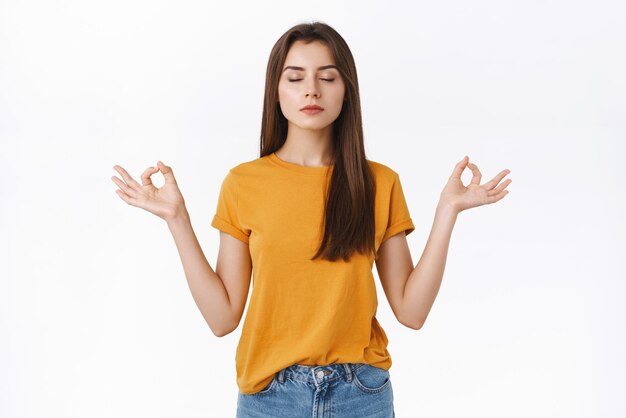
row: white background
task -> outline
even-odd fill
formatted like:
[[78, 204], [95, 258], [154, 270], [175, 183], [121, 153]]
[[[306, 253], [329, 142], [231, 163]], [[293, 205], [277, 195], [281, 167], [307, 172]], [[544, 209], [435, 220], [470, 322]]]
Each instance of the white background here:
[[[174, 242], [164, 221], [119, 199], [111, 178], [118, 163], [136, 178], [159, 159], [173, 168], [207, 259], [215, 268], [220, 233], [210, 226], [221, 182], [230, 167], [258, 157], [265, 70], [271, 48], [284, 31], [302, 21], [321, 20], [337, 29], [348, 42], [357, 63], [368, 158], [390, 166], [400, 175], [416, 230], [407, 238], [417, 264], [429, 234], [438, 197], [457, 161], [467, 154], [481, 168], [484, 183], [506, 167], [511, 170], [510, 194], [498, 203], [461, 212], [453, 232], [443, 284], [424, 327], [419, 332], [402, 326], [393, 316], [379, 282], [379, 320], [388, 334], [396, 417], [626, 417], [625, 305], [626, 195], [624, 167], [626, 130], [625, 6], [619, 1], [556, 1], [330, 2], [86, 1], [0, 0], [0, 246], [0, 417], [233, 417], [236, 409], [235, 350], [242, 327], [220, 339], [211, 332], [192, 299]], [[153, 180], [159, 188], [164, 180], [158, 173]]]

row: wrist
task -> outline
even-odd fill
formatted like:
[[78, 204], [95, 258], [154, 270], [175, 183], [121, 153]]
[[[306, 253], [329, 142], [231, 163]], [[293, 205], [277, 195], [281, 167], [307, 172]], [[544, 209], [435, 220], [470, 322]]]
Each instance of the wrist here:
[[453, 204], [449, 202], [445, 201], [439, 201], [439, 202], [437, 206], [437, 213], [456, 217], [461, 211]]
[[190, 216], [185, 206], [176, 209], [173, 214], [172, 214], [165, 219], [169, 227], [170, 226], [175, 226], [190, 222]]

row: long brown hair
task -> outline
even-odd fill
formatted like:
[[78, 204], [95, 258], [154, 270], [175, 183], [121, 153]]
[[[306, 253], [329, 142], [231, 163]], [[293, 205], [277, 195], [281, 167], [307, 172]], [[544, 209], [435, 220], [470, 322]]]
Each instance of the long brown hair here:
[[322, 22], [300, 23], [286, 31], [278, 40], [271, 51], [266, 72], [266, 79], [260, 143], [260, 157], [273, 153], [282, 147], [287, 137], [288, 122], [281, 110], [278, 101], [278, 86], [285, 60], [291, 46], [297, 39], [304, 42], [321, 41], [330, 49], [345, 85], [345, 93], [342, 111], [333, 123], [332, 154], [334, 166], [327, 195], [324, 216], [324, 234], [319, 248], [312, 259], [321, 257], [334, 262], [339, 258], [348, 261], [353, 252], [357, 251], [362, 254], [375, 252], [375, 221], [374, 212], [375, 180], [366, 159], [364, 145], [359, 91], [356, 66], [348, 45], [335, 29]]

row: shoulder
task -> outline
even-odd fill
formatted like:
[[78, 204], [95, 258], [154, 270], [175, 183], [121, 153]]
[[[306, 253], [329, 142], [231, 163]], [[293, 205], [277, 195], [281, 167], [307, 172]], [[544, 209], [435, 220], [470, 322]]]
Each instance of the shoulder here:
[[261, 157], [242, 162], [230, 168], [225, 176], [233, 179], [243, 179], [251, 177], [258, 175], [260, 170], [262, 170], [268, 166], [268, 162], [267, 157]]
[[398, 176], [397, 172], [388, 166], [382, 163], [370, 160], [367, 161], [370, 167], [375, 178], [376, 183], [385, 184], [392, 184]]

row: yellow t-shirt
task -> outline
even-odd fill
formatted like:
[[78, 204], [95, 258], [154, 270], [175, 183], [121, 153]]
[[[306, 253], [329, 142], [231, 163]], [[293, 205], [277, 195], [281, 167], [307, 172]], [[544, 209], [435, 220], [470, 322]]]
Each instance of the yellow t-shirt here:
[[[375, 316], [378, 303], [372, 269], [375, 257], [354, 253], [350, 261], [311, 260], [323, 237], [324, 196], [334, 167], [308, 167], [282, 161], [274, 153], [240, 164], [229, 170], [222, 182], [216, 212], [211, 225], [248, 244], [252, 262], [252, 291], [236, 353], [237, 384], [242, 395], [256, 393], [268, 385], [277, 371], [296, 363], [306, 365], [327, 365], [333, 363], [365, 363], [388, 370], [392, 363], [387, 347], [388, 338]], [[368, 160], [374, 174], [377, 188], [375, 200], [375, 241], [377, 250], [384, 240], [402, 231], [409, 235], [414, 229], [398, 174], [387, 166]]]

